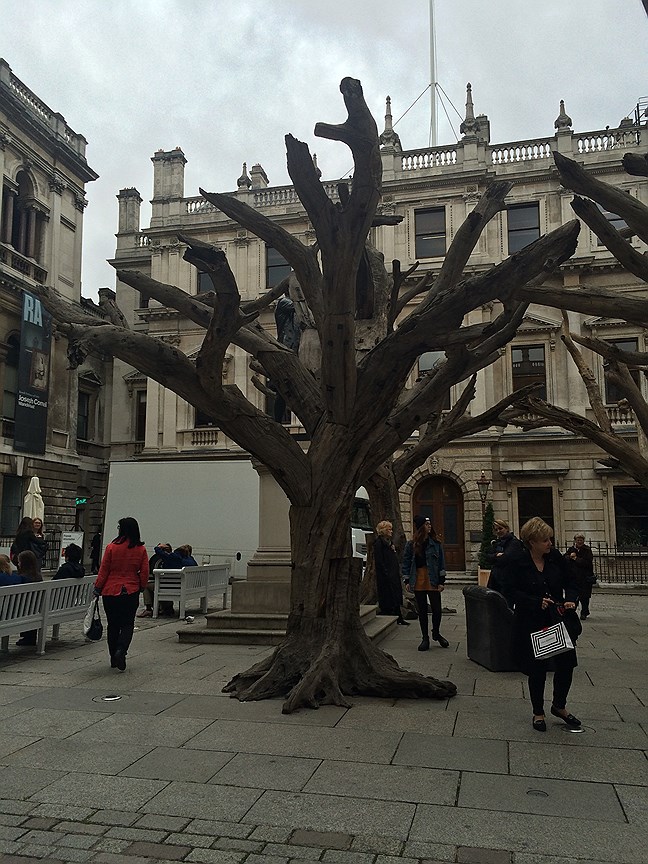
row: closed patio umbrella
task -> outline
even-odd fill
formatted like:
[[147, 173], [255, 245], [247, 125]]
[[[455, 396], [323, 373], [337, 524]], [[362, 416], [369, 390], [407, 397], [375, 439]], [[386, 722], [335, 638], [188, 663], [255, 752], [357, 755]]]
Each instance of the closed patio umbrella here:
[[24, 498], [23, 509], [23, 517], [38, 518], [44, 521], [44, 504], [41, 492], [40, 483], [38, 477], [32, 477], [29, 484], [28, 490]]

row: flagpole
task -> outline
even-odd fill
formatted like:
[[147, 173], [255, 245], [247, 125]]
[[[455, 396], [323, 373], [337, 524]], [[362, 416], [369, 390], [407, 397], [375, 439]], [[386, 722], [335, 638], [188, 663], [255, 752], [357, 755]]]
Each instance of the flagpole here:
[[437, 146], [438, 142], [437, 116], [436, 77], [435, 27], [434, 20], [434, 0], [429, 0], [429, 10], [430, 52], [431, 113], [430, 136], [431, 146]]

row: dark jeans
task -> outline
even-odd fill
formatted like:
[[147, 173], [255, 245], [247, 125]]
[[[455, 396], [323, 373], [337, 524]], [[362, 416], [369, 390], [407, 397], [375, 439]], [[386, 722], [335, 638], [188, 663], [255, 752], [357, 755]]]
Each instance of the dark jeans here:
[[139, 592], [114, 596], [103, 596], [103, 604], [107, 621], [107, 641], [111, 658], [113, 657], [116, 649], [121, 648], [126, 654], [132, 639], [136, 613], [139, 603]]
[[[558, 668], [553, 674], [553, 705], [558, 709], [566, 708], [567, 697], [571, 686], [573, 675], [573, 668]], [[544, 692], [547, 673], [543, 668], [529, 675], [528, 680], [530, 696], [534, 715], [544, 715]]]
[[428, 598], [432, 609], [432, 628], [433, 638], [438, 635], [442, 616], [441, 592], [437, 591], [414, 591], [417, 607], [421, 632], [423, 637], [429, 637], [429, 630], [427, 606]]
[[587, 616], [590, 614], [589, 607], [590, 595], [581, 595], [579, 599], [581, 608], [581, 614]]

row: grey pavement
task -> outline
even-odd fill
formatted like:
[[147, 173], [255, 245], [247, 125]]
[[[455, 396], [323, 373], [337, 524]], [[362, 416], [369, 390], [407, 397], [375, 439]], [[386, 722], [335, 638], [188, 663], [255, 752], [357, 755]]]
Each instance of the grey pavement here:
[[549, 714], [546, 734], [533, 731], [525, 678], [517, 673], [491, 673], [466, 659], [463, 599], [458, 588], [447, 588], [443, 601], [459, 612], [444, 618], [442, 629], [451, 646], [418, 653], [418, 626], [398, 628], [382, 645], [402, 666], [456, 682], [459, 694], [449, 701], [356, 699], [350, 710], [331, 706], [282, 716], [280, 701], [241, 703], [220, 692], [229, 679], [273, 650], [260, 646], [180, 645], [177, 640], [178, 621], [139, 619], [125, 674], [108, 667], [105, 643], [85, 643], [79, 625], [62, 627], [60, 643], [49, 643], [44, 657], [13, 645], [0, 661], [0, 862], [85, 862], [109, 864], [180, 861], [220, 864], [282, 864], [309, 860], [345, 864], [379, 864], [453, 862], [461, 864], [647, 864], [648, 855], [648, 596], [596, 592], [579, 646], [579, 661], [569, 707], [583, 720], [583, 733], [573, 733]]

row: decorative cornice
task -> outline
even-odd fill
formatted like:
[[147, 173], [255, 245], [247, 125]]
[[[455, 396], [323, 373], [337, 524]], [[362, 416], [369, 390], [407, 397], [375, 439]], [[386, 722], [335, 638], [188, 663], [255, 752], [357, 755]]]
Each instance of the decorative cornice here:
[[64, 192], [67, 186], [64, 179], [61, 175], [53, 174], [49, 181], [49, 187], [50, 191], [54, 192], [60, 195]]

